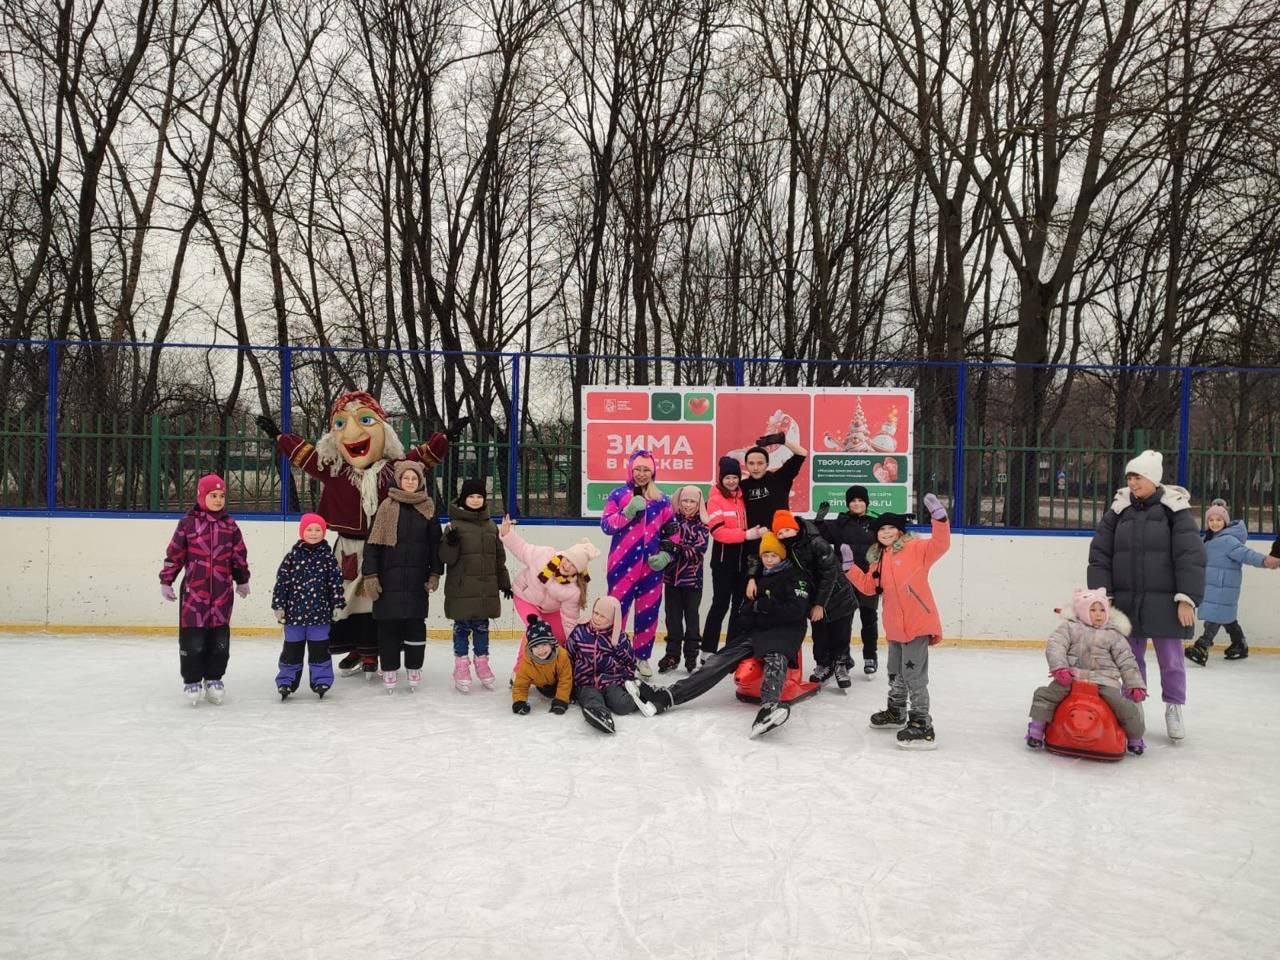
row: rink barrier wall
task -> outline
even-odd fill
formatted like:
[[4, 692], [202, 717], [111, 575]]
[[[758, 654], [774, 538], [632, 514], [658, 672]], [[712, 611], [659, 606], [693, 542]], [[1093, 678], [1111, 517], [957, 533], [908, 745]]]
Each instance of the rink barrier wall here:
[[[5, 549], [0, 556], [0, 632], [91, 633], [172, 636], [176, 631], [177, 606], [160, 598], [158, 576], [177, 517], [9, 513], [0, 517]], [[1074, 531], [992, 531], [988, 529], [954, 530], [951, 550], [935, 565], [930, 579], [942, 616], [947, 644], [1010, 648], [1042, 645], [1059, 620], [1053, 609], [1067, 604], [1073, 587], [1084, 584], [1089, 533]], [[236, 600], [232, 631], [237, 637], [279, 637], [280, 629], [269, 606], [278, 563], [296, 540], [297, 519], [237, 517], [249, 551], [251, 597]], [[1239, 618], [1252, 650], [1280, 653], [1280, 636], [1267, 605], [1280, 573], [1246, 566]], [[609, 539], [594, 522], [522, 522], [536, 542], [566, 547], [586, 535], [607, 555]], [[452, 638], [440, 591], [432, 595], [428, 629], [433, 641]], [[491, 637], [512, 640], [523, 634], [513, 608], [504, 602], [504, 614], [492, 623]], [[605, 579], [602, 561], [597, 561], [592, 587], [603, 593]], [[1270, 549], [1271, 538], [1251, 538], [1250, 547], [1264, 554]], [[709, 582], [703, 598], [703, 615], [710, 602]]]

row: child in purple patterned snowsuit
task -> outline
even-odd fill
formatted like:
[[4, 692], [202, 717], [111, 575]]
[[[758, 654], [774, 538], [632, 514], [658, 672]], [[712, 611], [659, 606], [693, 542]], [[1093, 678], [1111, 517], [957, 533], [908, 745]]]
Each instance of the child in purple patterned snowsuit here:
[[639, 675], [647, 679], [654, 674], [648, 662], [655, 639], [663, 584], [663, 571], [674, 557], [660, 548], [661, 539], [679, 540], [672, 502], [655, 484], [656, 462], [648, 450], [637, 450], [628, 457], [628, 482], [612, 491], [607, 498], [601, 521], [601, 529], [612, 537], [607, 573], [608, 593], [619, 601], [624, 626], [631, 607], [635, 606], [633, 641]]
[[676, 495], [676, 518], [679, 529], [678, 542], [667, 538], [660, 542], [661, 549], [672, 554], [675, 559], [664, 571], [665, 595], [666, 653], [659, 662], [659, 673], [665, 673], [678, 667], [683, 652], [687, 672], [692, 673], [697, 668], [700, 643], [699, 614], [704, 582], [703, 564], [709, 541], [706, 510], [701, 489], [693, 484], [680, 488]]
[[246, 548], [239, 527], [225, 511], [225, 485], [219, 476], [211, 474], [200, 478], [196, 504], [179, 522], [166, 551], [166, 559], [160, 574], [161, 595], [172, 602], [178, 598], [172, 585], [182, 571], [179, 637], [180, 665], [185, 694], [194, 706], [203, 696], [216, 705], [224, 700], [223, 678], [229, 657], [229, 624], [235, 595], [247, 597], [250, 591]]

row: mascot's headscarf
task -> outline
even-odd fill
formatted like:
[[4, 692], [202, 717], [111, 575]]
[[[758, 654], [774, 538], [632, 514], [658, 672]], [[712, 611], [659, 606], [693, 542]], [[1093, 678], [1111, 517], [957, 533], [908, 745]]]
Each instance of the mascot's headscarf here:
[[[365, 391], [352, 391], [339, 396], [331, 407], [330, 428], [316, 443], [318, 463], [328, 467], [331, 475], [337, 477], [344, 465], [351, 468], [351, 483], [360, 490], [362, 510], [370, 519], [376, 514], [379, 503], [379, 477], [381, 462], [388, 460], [398, 460], [404, 457], [403, 445], [387, 421], [385, 410], [371, 394]], [[362, 410], [367, 412], [364, 417], [356, 417]], [[368, 417], [374, 422], [361, 423]]]

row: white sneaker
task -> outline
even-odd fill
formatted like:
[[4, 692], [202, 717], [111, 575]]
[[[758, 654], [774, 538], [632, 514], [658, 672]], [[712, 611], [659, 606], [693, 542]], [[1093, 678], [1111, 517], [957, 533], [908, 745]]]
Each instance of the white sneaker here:
[[203, 696], [203, 691], [200, 683], [185, 684], [183, 690], [184, 694], [189, 700], [192, 706], [196, 706]]
[[394, 694], [398, 680], [398, 670], [392, 671], [382, 671], [382, 678], [384, 689], [387, 694]]
[[653, 677], [653, 671], [648, 660], [637, 660], [636, 672], [641, 678], [647, 680]]
[[1185, 730], [1182, 712], [1182, 705], [1176, 704], [1167, 704], [1165, 712], [1167, 735], [1172, 740], [1180, 740], [1185, 738]]
[[222, 704], [225, 696], [225, 688], [222, 680], [205, 681], [205, 696], [208, 701], [213, 704], [218, 705]]

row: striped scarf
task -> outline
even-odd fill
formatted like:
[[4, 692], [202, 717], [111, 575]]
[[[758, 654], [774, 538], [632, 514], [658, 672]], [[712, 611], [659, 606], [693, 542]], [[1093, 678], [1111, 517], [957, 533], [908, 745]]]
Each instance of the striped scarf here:
[[555, 554], [538, 574], [537, 579], [544, 584], [552, 580], [565, 584], [573, 583], [576, 578], [583, 584], [589, 583], [590, 579], [588, 574], [583, 570], [572, 576], [563, 574], [560, 569], [561, 554]]

